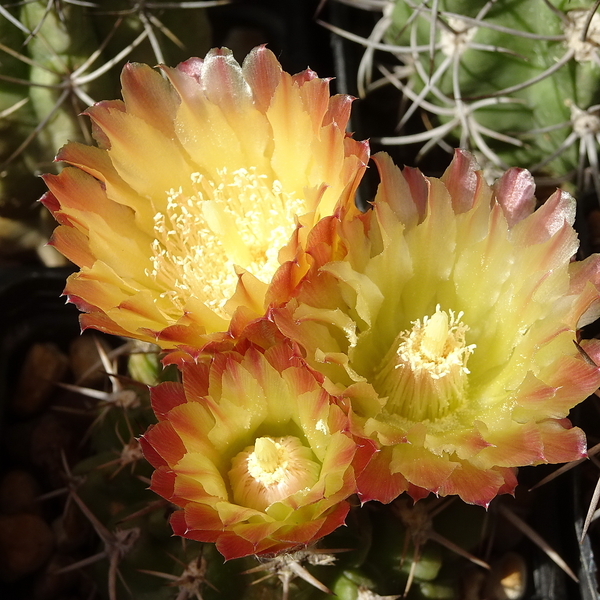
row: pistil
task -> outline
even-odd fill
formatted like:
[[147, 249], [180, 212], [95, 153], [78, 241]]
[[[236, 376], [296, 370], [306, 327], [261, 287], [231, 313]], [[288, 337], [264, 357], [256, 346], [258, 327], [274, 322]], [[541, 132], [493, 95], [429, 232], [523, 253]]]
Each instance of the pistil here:
[[444, 416], [461, 405], [465, 395], [469, 372], [467, 365], [468, 359], [475, 349], [475, 344], [468, 345], [465, 338], [468, 328], [462, 321], [463, 313], [455, 314], [452, 310], [442, 311], [438, 305], [434, 314], [412, 322], [411, 330], [404, 331], [399, 335], [395, 344], [384, 361], [384, 366], [375, 380], [375, 387], [382, 396], [388, 396], [386, 411], [399, 415], [411, 421], [435, 420]]
[[257, 438], [254, 445], [246, 448], [233, 459], [229, 476], [235, 503], [264, 511], [272, 504], [289, 496], [303, 489], [309, 489], [317, 482], [320, 472], [320, 464], [314, 460], [314, 456], [310, 448], [304, 446], [298, 438], [291, 436], [278, 438], [266, 437]]

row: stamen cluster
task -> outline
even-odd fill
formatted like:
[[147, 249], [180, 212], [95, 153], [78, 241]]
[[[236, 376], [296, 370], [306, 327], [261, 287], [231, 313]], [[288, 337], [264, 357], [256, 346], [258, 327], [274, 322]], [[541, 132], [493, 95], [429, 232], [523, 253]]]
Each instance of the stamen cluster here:
[[307, 213], [306, 202], [283, 190], [278, 179], [269, 183], [267, 174], [256, 174], [256, 167], [242, 168], [230, 174], [225, 168], [217, 170], [218, 178], [213, 180], [195, 172], [191, 175], [193, 196], [186, 196], [181, 189], [168, 191], [166, 211], [154, 214], [154, 240], [152, 244], [152, 268], [147, 274], [164, 290], [161, 294], [173, 303], [173, 317], [182, 312], [190, 298], [198, 299], [226, 320], [225, 304], [234, 294], [238, 280], [236, 265], [243, 268], [265, 284], [269, 283], [280, 264], [278, 260], [279, 250], [287, 244], [296, 226], [297, 216]]

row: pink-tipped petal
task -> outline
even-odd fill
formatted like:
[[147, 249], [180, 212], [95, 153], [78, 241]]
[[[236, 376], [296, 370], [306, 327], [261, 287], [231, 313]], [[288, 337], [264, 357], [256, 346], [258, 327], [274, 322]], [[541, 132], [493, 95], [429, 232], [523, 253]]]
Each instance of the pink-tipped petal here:
[[510, 228], [518, 222], [530, 215], [534, 211], [535, 205], [535, 182], [533, 177], [529, 171], [514, 167], [505, 172], [501, 178], [495, 183], [494, 188], [495, 197], [501, 206]]

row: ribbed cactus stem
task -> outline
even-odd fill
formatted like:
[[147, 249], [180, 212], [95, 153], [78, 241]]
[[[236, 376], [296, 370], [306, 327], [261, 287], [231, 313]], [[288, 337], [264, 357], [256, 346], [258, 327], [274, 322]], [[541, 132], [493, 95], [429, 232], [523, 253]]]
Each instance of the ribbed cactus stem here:
[[[368, 39], [359, 40], [366, 48], [361, 66], [359, 88], [367, 82], [372, 89], [390, 81], [403, 93], [403, 110], [399, 125], [400, 134], [379, 138], [383, 145], [419, 145], [415, 151], [418, 159], [436, 145], [448, 150], [457, 145], [477, 153], [482, 163], [504, 169], [510, 166], [527, 167], [556, 182], [570, 180], [582, 187], [588, 187], [587, 180], [600, 193], [600, 176], [595, 156], [600, 140], [595, 124], [596, 108], [592, 104], [600, 89], [599, 65], [600, 17], [592, 7], [571, 4], [563, 0], [472, 3], [453, 0], [425, 4], [404, 0], [382, 4], [373, 0], [356, 0], [356, 6], [382, 11], [382, 17]], [[374, 80], [373, 52], [375, 48], [387, 51], [399, 58], [403, 66], [386, 67], [385, 62], [376, 66], [385, 77]], [[402, 128], [424, 111], [432, 124], [422, 133], [403, 134]], [[347, 37], [358, 38], [350, 32]]]

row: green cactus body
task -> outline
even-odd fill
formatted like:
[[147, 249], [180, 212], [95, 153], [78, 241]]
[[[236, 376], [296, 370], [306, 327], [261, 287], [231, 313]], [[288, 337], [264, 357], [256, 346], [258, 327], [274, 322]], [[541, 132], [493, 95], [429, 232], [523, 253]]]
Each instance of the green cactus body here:
[[158, 347], [148, 343], [140, 342], [136, 342], [132, 353], [128, 359], [128, 370], [131, 376], [134, 380], [150, 386], [158, 384], [162, 371], [159, 358], [159, 351]]
[[[80, 115], [92, 102], [119, 97], [119, 72], [127, 60], [174, 65], [194, 55], [203, 56], [210, 46], [210, 28], [204, 8], [175, 6], [162, 9], [147, 8], [143, 3], [126, 0], [112, 0], [95, 4], [34, 0], [9, 4], [0, 15], [0, 152], [0, 235], [12, 238], [19, 235], [24, 226], [42, 232], [19, 243], [0, 243], [0, 255], [37, 248], [42, 260], [51, 260], [52, 249], [39, 250], [47, 237], [44, 221], [34, 203], [45, 190], [38, 174], [55, 170], [54, 158], [58, 150], [70, 140], [91, 143], [88, 119]], [[22, 29], [14, 23], [19, 19]]]
[[[479, 151], [498, 166], [543, 167], [543, 172], [553, 177], [563, 179], [577, 169], [580, 161], [580, 146], [573, 134], [581, 133], [582, 128], [595, 129], [600, 123], [577, 120], [577, 110], [585, 111], [597, 102], [600, 91], [600, 62], [595, 53], [598, 33], [596, 15], [588, 30], [588, 42], [580, 41], [588, 12], [581, 5], [562, 1], [553, 1], [554, 10], [542, 0], [503, 0], [493, 3], [478, 2], [440, 1], [435, 19], [429, 8], [418, 8], [411, 2], [399, 0], [394, 7], [384, 41], [406, 48], [417, 48], [414, 52], [404, 51], [398, 56], [408, 65], [413, 65], [412, 73], [405, 85], [412, 102], [436, 116], [440, 139]], [[431, 62], [429, 49], [433, 19], [435, 23], [434, 55]], [[384, 139], [388, 143], [409, 143], [410, 136]], [[433, 133], [421, 141], [437, 139]]]
[[[39, 153], [34, 143], [32, 147], [32, 152], [26, 156], [22, 155], [11, 161], [11, 157], [25, 140], [29, 132], [36, 126], [37, 120], [28, 97], [28, 87], [15, 81], [0, 80], [0, 114], [5, 115], [0, 118], [0, 162], [3, 166], [0, 170], [0, 217], [11, 218], [31, 218], [31, 205], [43, 191], [43, 184], [32, 176], [36, 161], [32, 157]], [[28, 66], [16, 56], [5, 53], [0, 53], [0, 72], [5, 77], [23, 81], [28, 79]], [[0, 43], [17, 52], [23, 52], [24, 33], [18, 29], [7, 19], [0, 18]]]
[[[34, 65], [30, 68], [30, 89], [29, 94], [38, 122], [42, 122], [51, 115], [48, 125], [39, 132], [38, 140], [46, 149], [45, 155], [50, 154], [51, 148], [55, 151], [69, 140], [84, 140], [78, 114], [86, 106], [68, 87], [69, 77], [98, 47], [92, 28], [89, 14], [84, 7], [70, 4], [63, 6], [61, 15], [51, 11], [46, 13], [46, 2], [25, 3], [21, 9], [21, 20], [31, 30], [38, 28], [37, 34], [30, 39], [27, 48]], [[81, 90], [87, 94], [90, 90], [89, 86], [81, 86]], [[49, 165], [43, 164], [46, 171]]]

